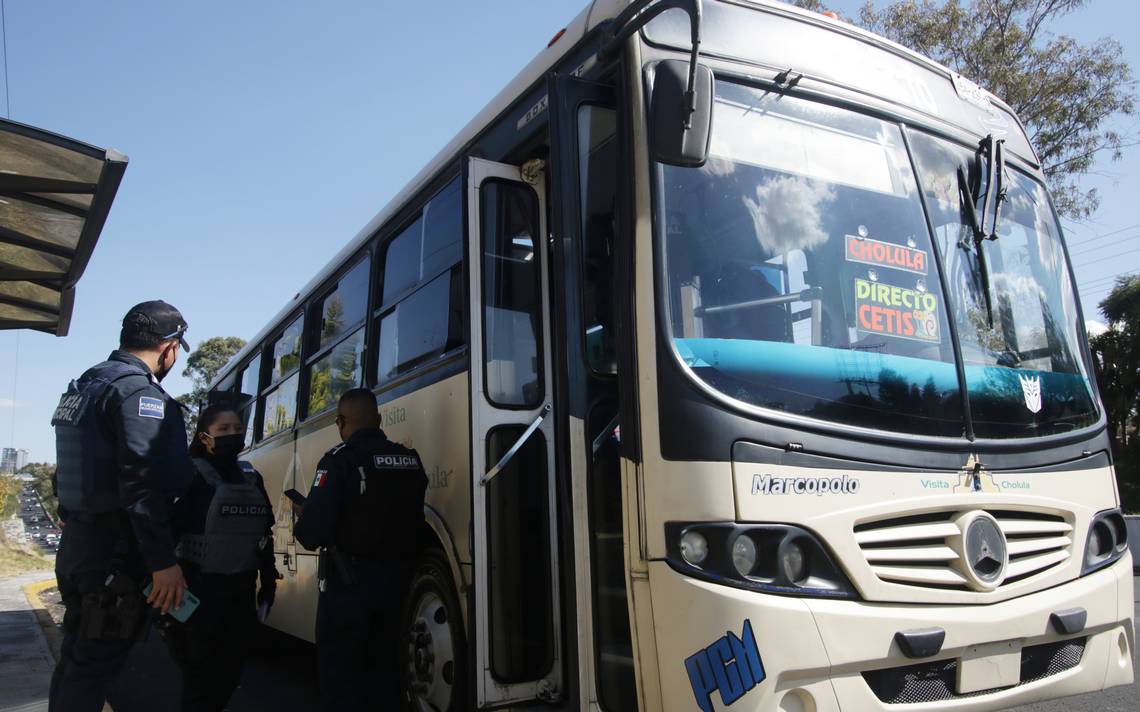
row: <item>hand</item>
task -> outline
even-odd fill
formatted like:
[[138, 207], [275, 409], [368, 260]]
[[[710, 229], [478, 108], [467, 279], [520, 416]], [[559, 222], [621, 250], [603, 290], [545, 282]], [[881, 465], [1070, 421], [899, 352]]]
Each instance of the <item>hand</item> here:
[[179, 607], [182, 602], [183, 593], [186, 589], [186, 585], [181, 568], [176, 564], [170, 567], [152, 573], [152, 589], [147, 599], [147, 603], [160, 610], [161, 614], [166, 614], [170, 609]]

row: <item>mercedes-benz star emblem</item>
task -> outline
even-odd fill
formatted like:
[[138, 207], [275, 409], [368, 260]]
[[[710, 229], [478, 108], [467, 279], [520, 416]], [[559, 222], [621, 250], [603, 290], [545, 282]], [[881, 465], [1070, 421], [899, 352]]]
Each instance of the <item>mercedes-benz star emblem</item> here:
[[978, 582], [987, 588], [998, 586], [1005, 572], [1007, 557], [1007, 550], [1005, 537], [995, 521], [987, 516], [978, 516], [969, 523], [964, 534], [964, 545], [967, 562]]

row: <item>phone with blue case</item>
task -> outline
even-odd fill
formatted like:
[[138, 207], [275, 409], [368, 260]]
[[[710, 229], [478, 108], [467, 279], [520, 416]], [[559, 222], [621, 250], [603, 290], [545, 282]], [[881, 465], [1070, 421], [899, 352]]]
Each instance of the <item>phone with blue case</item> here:
[[[168, 610], [168, 614], [179, 621], [185, 623], [196, 609], [200, 603], [200, 599], [187, 589], [183, 591], [181, 606]], [[153, 583], [148, 583], [142, 592], [144, 597], [149, 597], [153, 587]]]

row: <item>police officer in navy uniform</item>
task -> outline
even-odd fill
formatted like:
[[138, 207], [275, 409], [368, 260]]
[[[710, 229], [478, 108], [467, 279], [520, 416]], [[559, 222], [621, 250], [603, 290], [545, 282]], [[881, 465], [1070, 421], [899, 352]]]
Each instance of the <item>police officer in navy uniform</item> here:
[[417, 551], [417, 536], [422, 524], [427, 477], [417, 452], [389, 440], [381, 429], [375, 394], [366, 389], [352, 389], [340, 398], [336, 421], [343, 443], [328, 451], [319, 462], [310, 492], [293, 530], [298, 541], [310, 549], [322, 548], [321, 583], [317, 614], [316, 635], [320, 689], [326, 710], [401, 710], [399, 663], [399, 619]]
[[249, 645], [256, 632], [259, 614], [267, 616], [275, 597], [278, 576], [273, 551], [273, 513], [262, 477], [251, 463], [237, 459], [244, 447], [246, 430], [235, 404], [223, 402], [211, 404], [200, 413], [189, 451], [197, 472], [187, 494], [174, 505], [173, 521], [180, 538], [175, 551], [190, 589], [201, 602], [186, 623], [165, 621], [164, 635], [173, 657], [183, 672], [181, 712], [222, 712], [239, 684]]
[[[171, 505], [189, 486], [193, 470], [187, 454], [186, 431], [180, 404], [164, 392], [158, 382], [174, 368], [180, 348], [189, 350], [183, 335], [188, 325], [176, 308], [159, 300], [135, 305], [123, 319], [119, 349], [70, 384], [53, 416], [57, 445], [57, 495], [64, 525], [56, 563], [56, 575], [65, 610], [62, 652], [52, 678], [49, 707], [50, 712], [99, 712], [103, 707], [107, 691], [148, 621], [146, 603], [164, 613], [179, 605], [186, 585], [175, 557], [175, 542], [170, 523]], [[141, 591], [149, 578], [153, 590], [145, 600]]]

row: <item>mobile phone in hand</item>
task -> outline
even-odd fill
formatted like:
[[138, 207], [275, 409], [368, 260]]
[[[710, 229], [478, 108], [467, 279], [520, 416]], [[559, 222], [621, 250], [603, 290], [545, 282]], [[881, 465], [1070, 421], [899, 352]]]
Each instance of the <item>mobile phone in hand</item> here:
[[307, 498], [295, 489], [288, 489], [283, 492], [284, 496], [290, 500], [295, 506], [303, 506]]
[[[168, 610], [168, 614], [179, 621], [185, 623], [200, 604], [200, 599], [187, 589], [183, 591], [181, 606]], [[142, 593], [144, 597], [149, 597], [153, 587], [152, 583], [148, 582]]]

